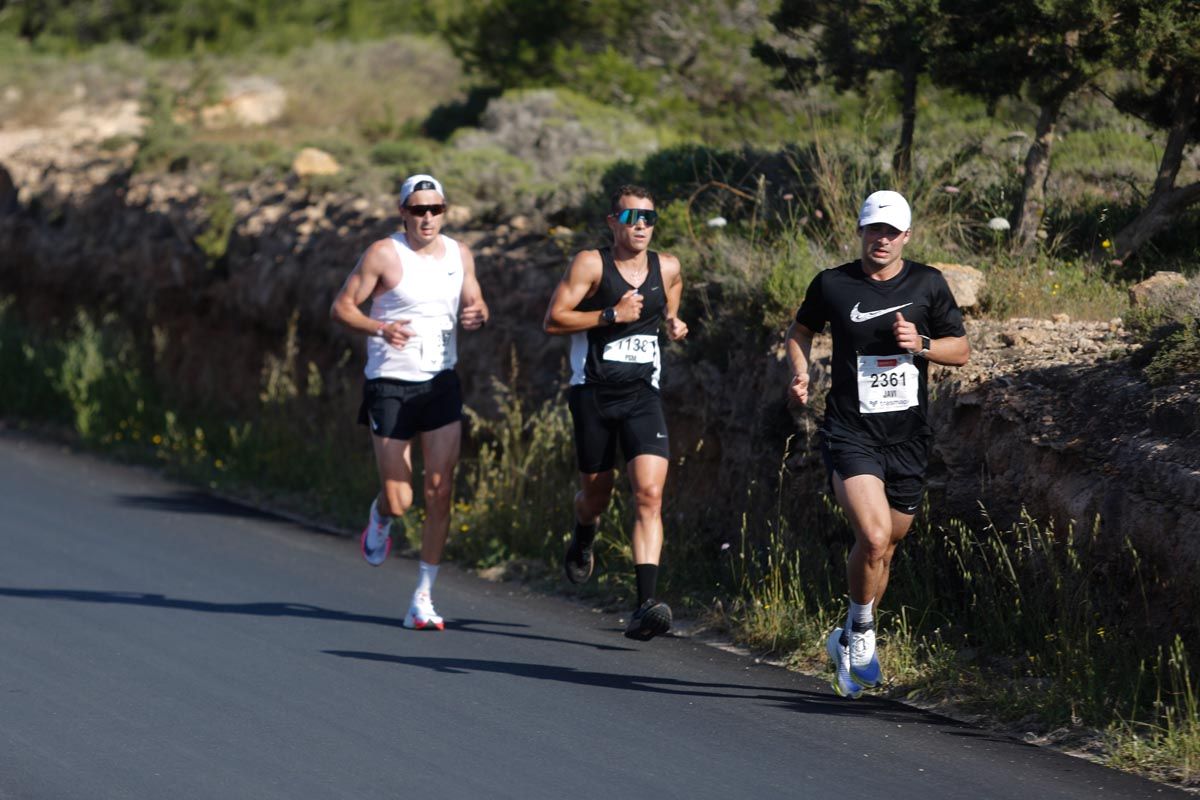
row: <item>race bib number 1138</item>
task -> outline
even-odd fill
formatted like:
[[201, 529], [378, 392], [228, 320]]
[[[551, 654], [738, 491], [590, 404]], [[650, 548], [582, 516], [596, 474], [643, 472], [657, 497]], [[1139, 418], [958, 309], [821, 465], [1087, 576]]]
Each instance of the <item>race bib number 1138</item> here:
[[602, 356], [605, 361], [612, 361], [642, 364], [656, 362], [658, 354], [658, 337], [654, 335], [633, 335], [609, 342], [604, 347]]

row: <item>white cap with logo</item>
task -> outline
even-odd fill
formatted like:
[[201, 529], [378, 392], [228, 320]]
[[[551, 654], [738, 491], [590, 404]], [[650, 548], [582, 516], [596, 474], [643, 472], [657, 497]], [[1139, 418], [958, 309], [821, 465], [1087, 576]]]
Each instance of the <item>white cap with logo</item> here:
[[435, 190], [445, 201], [445, 194], [442, 185], [438, 180], [427, 174], [416, 174], [407, 178], [403, 183], [399, 192], [399, 202], [401, 206], [405, 205], [408, 198], [414, 191], [429, 190]]
[[911, 229], [911, 211], [909, 205], [903, 196], [897, 192], [888, 190], [873, 192], [864, 202], [860, 211], [858, 222], [859, 228], [878, 223], [886, 224], [902, 232]]

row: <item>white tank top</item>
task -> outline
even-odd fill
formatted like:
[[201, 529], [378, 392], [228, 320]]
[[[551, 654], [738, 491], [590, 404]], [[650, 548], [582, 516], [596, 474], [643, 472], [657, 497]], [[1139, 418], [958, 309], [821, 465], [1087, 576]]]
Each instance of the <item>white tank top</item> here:
[[380, 337], [368, 337], [365, 374], [368, 379], [389, 378], [411, 381], [428, 381], [440, 372], [454, 367], [457, 359], [456, 330], [464, 273], [461, 251], [457, 241], [443, 235], [444, 254], [441, 258], [416, 254], [407, 244], [403, 233], [390, 236], [400, 258], [403, 272], [400, 282], [390, 290], [374, 297], [369, 316], [384, 323], [406, 318], [415, 333], [402, 348], [396, 348]]

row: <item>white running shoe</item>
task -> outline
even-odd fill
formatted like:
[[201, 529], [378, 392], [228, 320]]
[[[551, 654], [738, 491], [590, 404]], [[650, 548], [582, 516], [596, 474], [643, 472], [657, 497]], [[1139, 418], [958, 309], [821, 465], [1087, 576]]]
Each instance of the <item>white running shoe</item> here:
[[882, 684], [882, 671], [876, 653], [874, 623], [856, 623], [851, 626], [848, 638], [849, 639], [850, 673], [854, 680], [866, 687], [874, 687]]
[[827, 652], [833, 664], [835, 673], [830, 687], [840, 696], [854, 699], [859, 697], [862, 692], [862, 686], [856, 682], [850, 673], [850, 656], [849, 639], [844, 633], [842, 628], [834, 628], [827, 640]]
[[372, 504], [368, 523], [362, 534], [361, 541], [361, 549], [364, 559], [373, 566], [379, 566], [387, 557], [391, 547], [390, 530], [392, 520], [389, 518], [385, 521], [378, 515], [376, 499]]
[[404, 627], [417, 630], [435, 630], [440, 631], [444, 630], [444, 620], [437, 613], [433, 606], [430, 595], [426, 593], [419, 593], [414, 595], [412, 602], [403, 622]]

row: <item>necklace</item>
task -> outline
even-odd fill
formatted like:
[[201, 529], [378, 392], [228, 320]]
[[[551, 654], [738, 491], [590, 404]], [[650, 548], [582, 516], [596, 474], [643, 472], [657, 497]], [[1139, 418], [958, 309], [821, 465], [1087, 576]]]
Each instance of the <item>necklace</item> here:
[[627, 266], [615, 261], [619, 273], [629, 284], [639, 284], [648, 274], [649, 269], [648, 264], [645, 263], [635, 268], [631, 266]]

